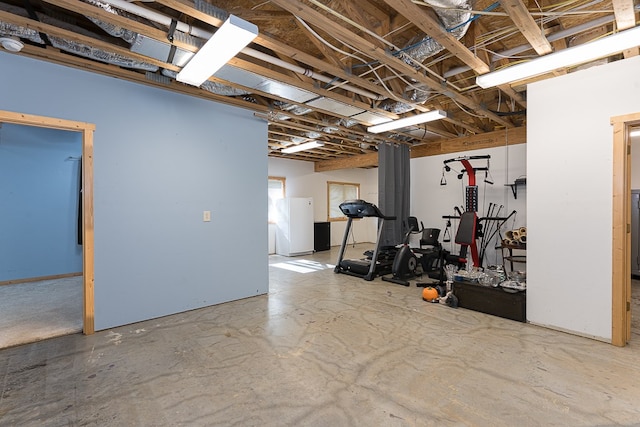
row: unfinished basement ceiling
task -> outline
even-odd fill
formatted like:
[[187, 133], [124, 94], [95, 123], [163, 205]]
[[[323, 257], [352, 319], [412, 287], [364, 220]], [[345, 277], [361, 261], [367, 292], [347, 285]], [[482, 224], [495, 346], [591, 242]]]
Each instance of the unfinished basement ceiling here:
[[[460, 149], [460, 138], [474, 137], [504, 144], [505, 130], [523, 130], [526, 125], [526, 81], [484, 90], [475, 85], [476, 75], [587, 42], [636, 25], [639, 7], [630, 0], [572, 0], [563, 2], [506, 0], [496, 2], [488, 0], [262, 0], [163, 0], [139, 2], [118, 0], [14, 0], [0, 2], [0, 36], [14, 40], [7, 45], [25, 44], [19, 54], [207, 98], [254, 110], [256, 115], [269, 121], [269, 156], [311, 161], [340, 167], [376, 165], [374, 159], [378, 143], [393, 143], [450, 152]], [[199, 89], [176, 81], [174, 76], [230, 13], [258, 25], [260, 34], [249, 47], [232, 60]], [[380, 134], [367, 133], [367, 126], [435, 109], [447, 111], [447, 119]], [[282, 148], [316, 139], [325, 146], [292, 154], [281, 153]], [[639, 54], [636, 48], [597, 62], [603, 63]], [[537, 79], [568, 73], [574, 69], [559, 69]]]

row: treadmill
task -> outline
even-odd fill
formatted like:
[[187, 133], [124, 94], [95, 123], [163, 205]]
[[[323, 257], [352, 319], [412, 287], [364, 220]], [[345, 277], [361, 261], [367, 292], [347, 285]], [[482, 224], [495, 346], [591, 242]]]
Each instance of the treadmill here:
[[[365, 280], [370, 281], [374, 279], [376, 275], [380, 273], [382, 266], [379, 260], [380, 252], [380, 243], [383, 226], [385, 220], [396, 220], [395, 216], [384, 216], [377, 206], [371, 203], [359, 199], [346, 201], [340, 204], [339, 207], [342, 212], [348, 219], [339, 255], [334, 272], [360, 277]], [[364, 218], [367, 217], [376, 217], [379, 219], [377, 237], [374, 250], [370, 258], [354, 260], [352, 259], [345, 260], [343, 258], [352, 224], [353, 218]]]

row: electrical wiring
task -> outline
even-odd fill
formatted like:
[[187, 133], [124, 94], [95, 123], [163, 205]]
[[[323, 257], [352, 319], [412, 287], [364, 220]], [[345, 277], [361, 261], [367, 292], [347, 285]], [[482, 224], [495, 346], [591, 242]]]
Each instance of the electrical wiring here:
[[529, 59], [536, 58], [539, 56], [535, 54], [527, 55], [504, 55], [498, 52], [485, 48], [479, 48], [479, 50], [482, 50], [487, 52], [498, 57], [508, 59]]
[[[547, 6], [546, 8], [551, 8], [551, 12], [544, 12], [550, 15], [541, 19], [541, 25], [544, 25], [567, 14], [569, 12], [574, 13], [579, 12], [583, 9], [602, 2], [602, 0], [590, 0], [588, 1], [576, 0], [569, 1]], [[477, 37], [478, 43], [476, 43], [475, 48], [479, 49], [493, 43], [499, 42], [519, 33], [519, 29], [514, 26], [509, 27], [504, 27], [495, 31], [484, 34]], [[560, 8], [568, 8], [573, 7], [573, 10], [565, 10], [559, 11]], [[600, 12], [588, 11], [582, 12], [583, 13], [591, 14], [592, 13], [598, 13]]]
[[[296, 18], [309, 32], [321, 42], [336, 51], [342, 54], [358, 60], [362, 62], [367, 62], [362, 58], [349, 52], [345, 51], [330, 43], [312, 29], [305, 21], [298, 17]], [[423, 104], [413, 103], [403, 98], [399, 97], [387, 87], [382, 78], [378, 74], [374, 68], [370, 66], [370, 70], [391, 98], [395, 100], [415, 107]], [[423, 90], [415, 86], [408, 82], [392, 69], [388, 67], [387, 68], [395, 75], [410, 86], [417, 90]], [[347, 46], [357, 52], [361, 52], [344, 42], [343, 43]]]
[[269, 1], [271, 0], [266, 0], [268, 1], [265, 1], [259, 4], [252, 7], [251, 10], [255, 10], [271, 2]]
[[478, 118], [486, 118], [486, 116], [479, 115], [472, 112], [468, 110], [456, 101], [455, 99], [451, 98], [451, 101], [455, 103], [459, 108], [467, 114]]
[[[356, 65], [352, 67], [354, 69], [359, 67], [366, 66], [372, 70], [372, 65], [380, 63], [377, 61], [368, 61], [364, 59], [343, 50], [331, 44], [316, 32], [303, 20], [296, 16], [296, 18], [312, 35], [324, 44], [334, 50], [347, 56], [352, 57], [362, 62], [363, 64]], [[406, 57], [419, 67], [439, 80], [444, 82], [454, 89], [459, 91], [460, 89], [453, 84], [447, 81], [444, 77], [439, 75], [409, 56]], [[357, 52], [366, 55], [365, 53], [351, 46], [347, 43], [342, 41], [340, 42]], [[387, 69], [388, 69], [398, 77], [401, 77], [392, 68], [385, 65]], [[408, 103], [407, 100], [396, 98], [398, 97], [393, 96], [394, 99], [403, 102]], [[382, 83], [380, 77], [374, 72], [378, 80]], [[385, 86], [386, 91], [391, 94], [393, 93]], [[403, 78], [402, 81], [410, 85], [412, 85]], [[400, 49], [387, 42], [386, 43], [399, 50]], [[311, 0], [313, 4], [318, 3], [314, 0]], [[414, 89], [421, 90], [413, 85]]]
[[[612, 10], [590, 10], [586, 11], [575, 11], [553, 12], [539, 12], [529, 11], [529, 15], [540, 17], [552, 17], [577, 15], [600, 14], [605, 13], [610, 14], [615, 12]], [[451, 11], [468, 12], [472, 13], [476, 18], [472, 20], [478, 19], [481, 16], [486, 16], [509, 17], [508, 13], [504, 12], [482, 11], [455, 8], [433, 7], [435, 8], [447, 10]]]
[[358, 29], [375, 38], [385, 44], [395, 49], [399, 49], [393, 44], [374, 32], [350, 19], [316, 0], [309, 0], [309, 2], [319, 7], [328, 13], [348, 23]]
[[410, 21], [408, 21], [408, 22], [394, 29], [383, 35], [383, 37], [387, 37], [410, 26], [414, 24]]
[[[368, 62], [366, 60], [356, 55], [349, 52], [343, 50], [332, 44], [326, 40], [313, 30], [305, 21], [298, 17], [295, 18], [315, 37], [321, 42], [330, 48], [342, 54], [354, 58], [364, 63]], [[408, 103], [407, 100], [401, 98], [396, 95], [390, 90], [376, 71], [373, 67], [370, 67], [370, 70], [375, 76], [387, 93], [395, 100], [401, 102]], [[345, 43], [344, 44], [355, 51], [359, 51]]]

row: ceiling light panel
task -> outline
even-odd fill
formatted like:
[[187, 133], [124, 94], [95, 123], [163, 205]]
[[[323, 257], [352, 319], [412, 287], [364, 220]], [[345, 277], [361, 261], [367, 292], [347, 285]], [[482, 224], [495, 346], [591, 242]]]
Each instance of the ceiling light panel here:
[[234, 15], [230, 15], [224, 23], [198, 51], [193, 57], [178, 74], [176, 78], [178, 81], [195, 86], [199, 86], [210, 77], [253, 40], [258, 34], [258, 27], [253, 24]]
[[311, 141], [306, 143], [292, 146], [286, 148], [281, 150], [282, 153], [284, 153], [288, 154], [307, 150], [324, 146], [324, 143], [316, 141]]
[[518, 64], [476, 77], [476, 83], [482, 88], [488, 88], [529, 78], [535, 77], [560, 68], [570, 67], [615, 54], [624, 50], [640, 45], [640, 25], [600, 39], [545, 55], [524, 63]]
[[379, 133], [394, 130], [401, 129], [419, 124], [437, 120], [447, 117], [447, 112], [440, 110], [433, 110], [431, 111], [406, 117], [403, 118], [367, 128], [367, 131], [373, 133]]

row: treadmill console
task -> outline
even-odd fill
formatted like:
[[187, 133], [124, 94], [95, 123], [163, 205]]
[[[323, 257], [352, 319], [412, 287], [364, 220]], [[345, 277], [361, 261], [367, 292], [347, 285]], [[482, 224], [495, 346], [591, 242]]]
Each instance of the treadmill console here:
[[338, 206], [344, 215], [350, 218], [377, 217], [381, 218], [385, 218], [377, 206], [371, 203], [359, 199], [357, 200], [351, 200], [343, 202]]

